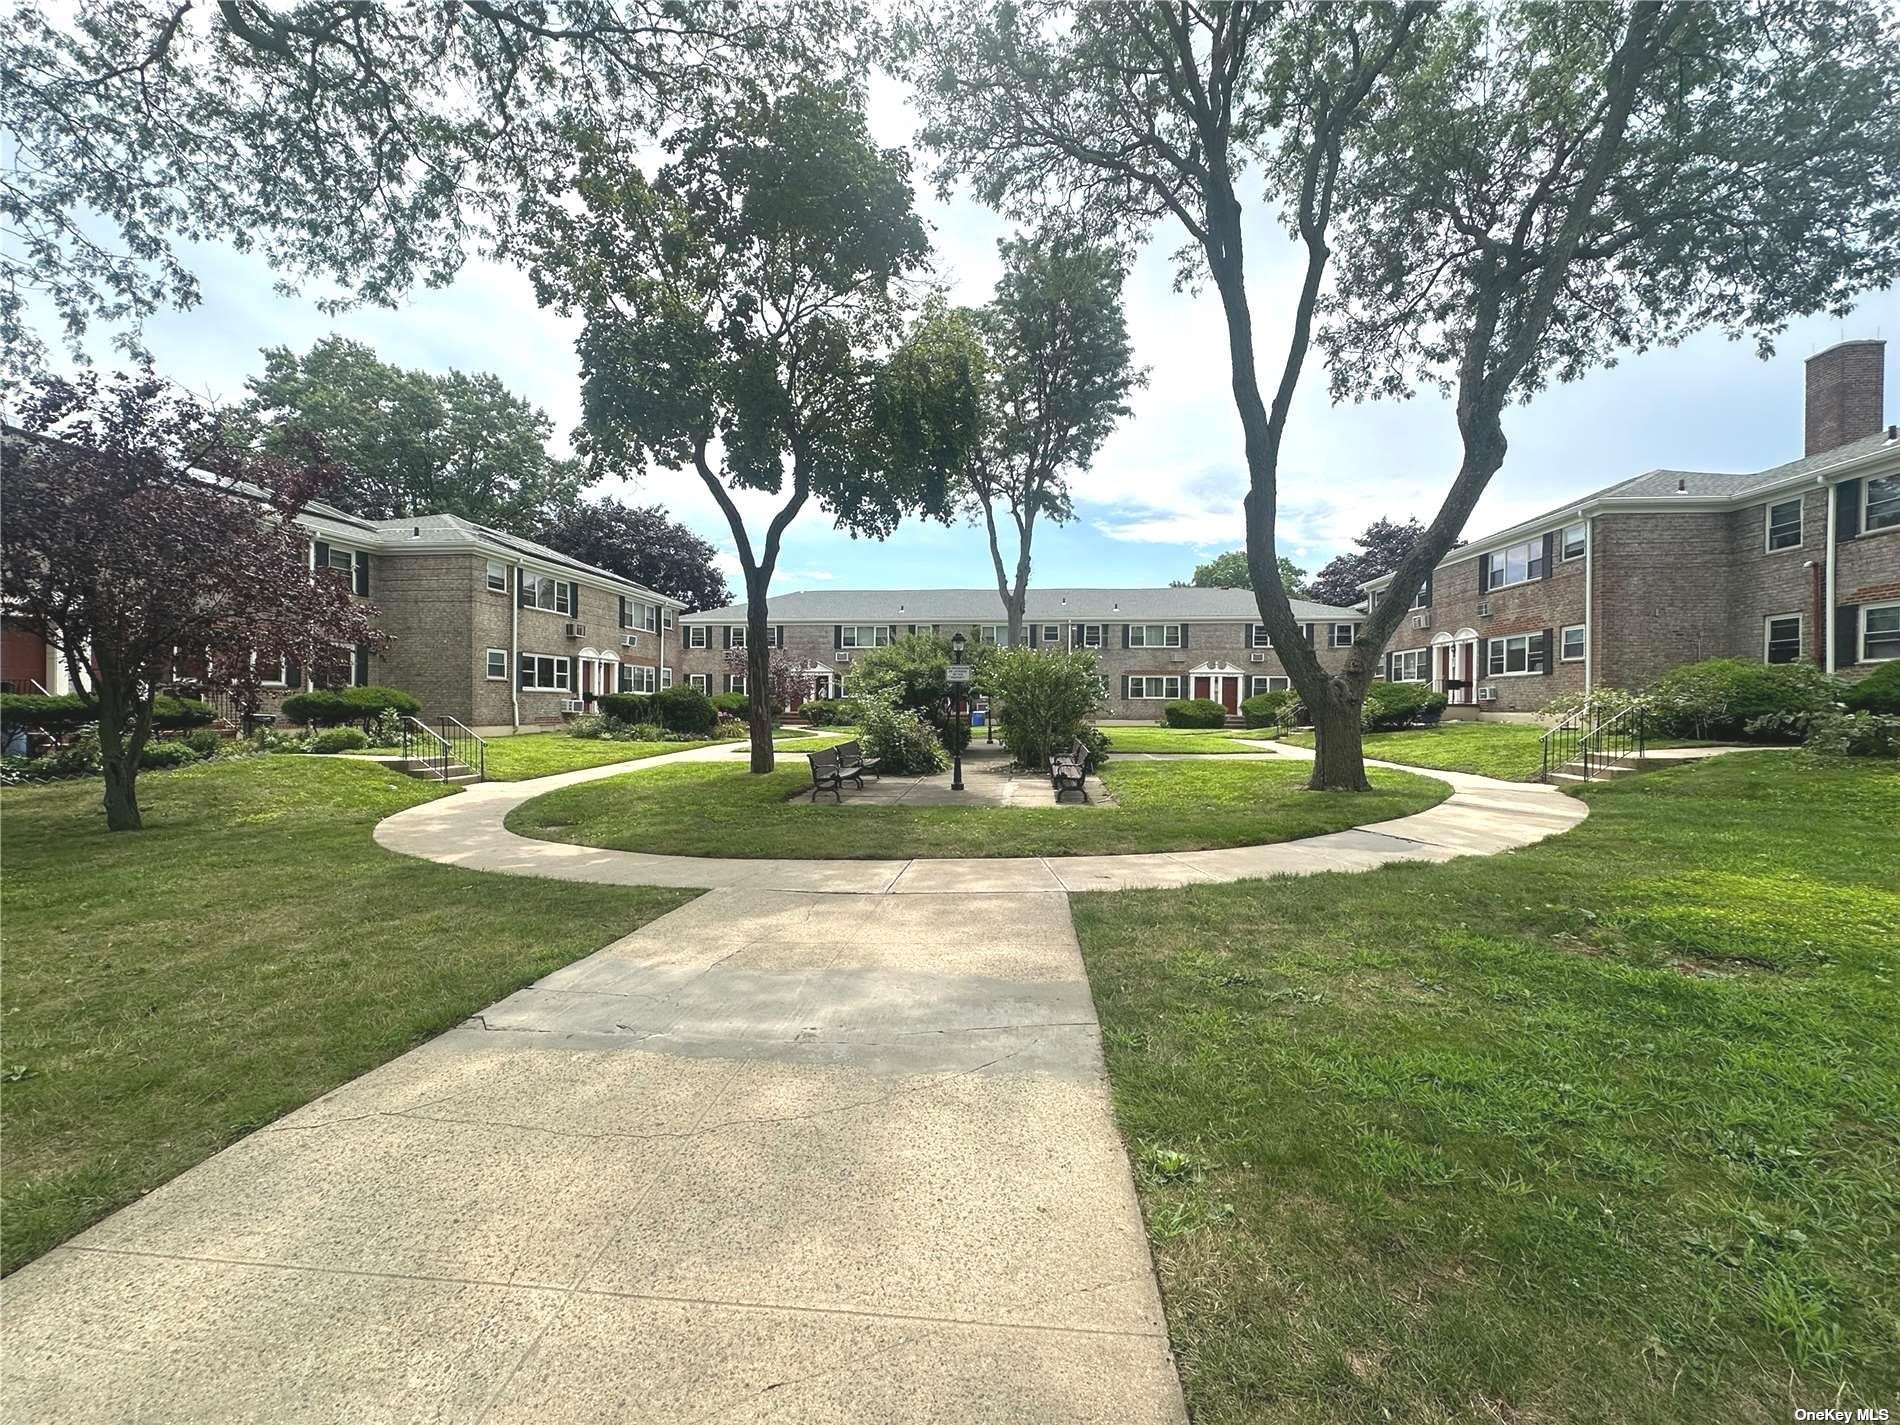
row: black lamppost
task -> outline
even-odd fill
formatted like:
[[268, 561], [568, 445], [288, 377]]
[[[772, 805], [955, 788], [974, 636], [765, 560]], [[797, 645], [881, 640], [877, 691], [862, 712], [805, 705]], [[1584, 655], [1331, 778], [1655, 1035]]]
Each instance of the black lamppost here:
[[[953, 736], [953, 778], [951, 789], [959, 792], [964, 790], [961, 767], [961, 752], [965, 737], [967, 706], [965, 698], [966, 683], [959, 681], [954, 686], [957, 716]], [[962, 633], [956, 633], [951, 640], [953, 664], [962, 667], [967, 640]]]

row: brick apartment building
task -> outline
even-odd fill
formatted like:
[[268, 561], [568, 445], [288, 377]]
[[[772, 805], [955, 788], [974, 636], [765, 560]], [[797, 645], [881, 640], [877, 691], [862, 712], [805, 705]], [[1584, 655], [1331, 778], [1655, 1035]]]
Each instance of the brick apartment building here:
[[[1840, 343], [1806, 362], [1806, 448], [1801, 458], [1750, 474], [1658, 469], [1614, 484], [1511, 528], [1462, 544], [1438, 564], [1386, 654], [1386, 677], [1428, 683], [1451, 698], [1454, 711], [1530, 714], [1560, 694], [1598, 687], [1640, 688], [1680, 664], [1720, 656], [1788, 663], [1804, 659], [1849, 679], [1900, 654], [1900, 433], [1883, 424], [1884, 342], [1864, 340]], [[1376, 601], [1390, 582], [1380, 579], [1369, 586]]]
[[[480, 733], [554, 724], [603, 691], [654, 691], [672, 681], [668, 653], [681, 602], [525, 539], [447, 514], [385, 520], [364, 519], [313, 501], [296, 518], [309, 537], [311, 567], [348, 582], [355, 594], [375, 605], [377, 626], [392, 637], [379, 648], [342, 651], [324, 682], [394, 686], [418, 697], [428, 717], [451, 717]], [[0, 628], [0, 682], [8, 692], [71, 691], [63, 661], [21, 621], [8, 617]], [[312, 672], [289, 662], [265, 680], [267, 713], [291, 693], [313, 686]], [[191, 656], [182, 650], [174, 677], [189, 691]]]
[[[1181, 698], [1210, 698], [1234, 713], [1245, 696], [1288, 687], [1286, 671], [1271, 647], [1249, 591], [1205, 588], [1030, 589], [1023, 636], [1030, 647], [1097, 650], [1108, 685], [1108, 717], [1157, 720], [1164, 702]], [[961, 631], [973, 647], [1007, 642], [1007, 626], [1001, 599], [993, 589], [801, 591], [769, 600], [773, 644], [812, 674], [819, 697], [836, 694], [855, 656], [912, 632], [932, 632], [947, 640]], [[709, 692], [744, 691], [744, 672], [730, 650], [744, 647], [746, 606], [738, 604], [681, 616], [678, 676]], [[1355, 638], [1364, 612], [1295, 600], [1294, 611], [1324, 664], [1338, 666]]]

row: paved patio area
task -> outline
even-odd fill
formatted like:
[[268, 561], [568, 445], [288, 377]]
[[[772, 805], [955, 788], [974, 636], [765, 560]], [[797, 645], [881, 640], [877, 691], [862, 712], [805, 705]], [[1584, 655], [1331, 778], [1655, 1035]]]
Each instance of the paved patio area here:
[[[862, 789], [850, 784], [841, 789], [840, 805], [893, 806], [1052, 807], [1114, 804], [1098, 776], [1091, 773], [1086, 780], [1087, 801], [1070, 791], [1058, 802], [1048, 774], [1013, 768], [1007, 748], [978, 741], [971, 744], [963, 756], [963, 790], [952, 790], [953, 770], [921, 776], [887, 774], [867, 778]], [[831, 802], [829, 793], [819, 793], [819, 802]]]
[[7, 1339], [0, 1416], [25, 1421], [904, 1422], [1022, 1421], [1178, 1425], [1185, 1419], [1128, 1164], [1112, 1119], [1094, 1011], [1062, 894], [983, 897], [944, 917], [935, 901], [727, 890], [705, 896], [224, 1151], [0, 1283]]

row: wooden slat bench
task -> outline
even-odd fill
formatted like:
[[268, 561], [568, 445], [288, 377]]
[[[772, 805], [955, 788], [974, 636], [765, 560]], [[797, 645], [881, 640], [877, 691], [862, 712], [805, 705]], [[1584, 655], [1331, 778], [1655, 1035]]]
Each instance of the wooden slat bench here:
[[1089, 800], [1086, 788], [1086, 779], [1090, 756], [1088, 748], [1078, 738], [1067, 753], [1052, 754], [1049, 769], [1056, 801], [1060, 802], [1065, 792], [1073, 791], [1080, 794], [1085, 801]]

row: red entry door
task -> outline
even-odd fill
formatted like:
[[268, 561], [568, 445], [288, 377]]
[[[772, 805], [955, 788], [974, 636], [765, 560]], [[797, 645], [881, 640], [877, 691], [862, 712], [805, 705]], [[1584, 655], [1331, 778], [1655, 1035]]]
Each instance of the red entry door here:
[[1211, 683], [1209, 677], [1202, 675], [1196, 675], [1193, 680], [1193, 697], [1198, 700], [1205, 700], [1211, 698]]
[[1221, 687], [1221, 702], [1226, 712], [1231, 715], [1236, 714], [1238, 710], [1239, 695], [1239, 680], [1235, 678], [1227, 678], [1222, 680]]

